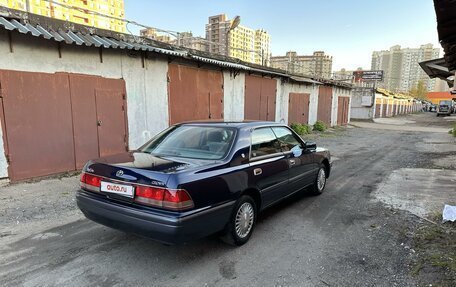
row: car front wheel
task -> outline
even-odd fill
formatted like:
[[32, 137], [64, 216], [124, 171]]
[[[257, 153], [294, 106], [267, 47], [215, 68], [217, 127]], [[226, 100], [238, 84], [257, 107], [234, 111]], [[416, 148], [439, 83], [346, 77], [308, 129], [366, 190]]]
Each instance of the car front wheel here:
[[322, 165], [321, 165], [318, 171], [317, 176], [314, 183], [311, 188], [311, 192], [316, 195], [318, 195], [322, 194], [326, 186], [326, 181], [327, 179], [326, 174], [326, 170], [324, 166]]
[[257, 216], [256, 204], [253, 199], [249, 196], [243, 194], [236, 203], [234, 210], [226, 229], [224, 234], [222, 240], [229, 244], [233, 245], [240, 246], [246, 243], [249, 239], [253, 231]]

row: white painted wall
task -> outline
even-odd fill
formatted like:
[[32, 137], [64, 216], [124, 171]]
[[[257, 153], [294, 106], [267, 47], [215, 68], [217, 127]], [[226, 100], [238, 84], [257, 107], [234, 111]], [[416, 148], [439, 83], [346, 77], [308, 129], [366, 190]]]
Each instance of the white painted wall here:
[[[63, 72], [97, 75], [109, 78], [122, 78], [126, 81], [129, 131], [129, 145], [131, 149], [137, 148], [153, 136], [168, 126], [168, 109], [167, 78], [168, 64], [166, 60], [154, 58], [146, 60], [143, 69], [140, 56], [128, 55], [126, 51], [107, 49], [103, 50], [103, 63], [101, 63], [98, 49], [82, 46], [74, 46], [62, 44], [62, 58], [58, 58], [57, 42], [36, 38], [32, 42], [30, 37], [13, 32], [13, 53], [10, 54], [6, 31], [0, 30], [0, 69], [48, 73]], [[2, 170], [0, 166], [0, 175]]]
[[318, 98], [318, 85], [308, 84], [289, 83], [282, 80], [277, 80], [276, 117], [276, 122], [288, 124], [289, 96], [290, 93], [310, 93], [309, 114], [309, 124], [313, 125], [317, 121]]
[[8, 166], [5, 153], [4, 150], [4, 144], [2, 130], [1, 125], [1, 121], [0, 124], [0, 178], [4, 178], [8, 177], [8, 173], [7, 170]]
[[[0, 69], [47, 73], [64, 72], [96, 75], [108, 78], [123, 78], [126, 83], [128, 115], [129, 141], [129, 149], [135, 149], [144, 143], [156, 134], [168, 126], [168, 103], [167, 80], [168, 62], [164, 59], [158, 59], [154, 57], [145, 61], [145, 68], [142, 67], [140, 55], [129, 55], [126, 51], [107, 49], [103, 50], [103, 63], [101, 63], [98, 49], [82, 46], [74, 46], [62, 44], [62, 58], [59, 58], [56, 42], [38, 38], [32, 38], [13, 32], [13, 53], [10, 52], [8, 39], [5, 30], [0, 30]], [[5, 177], [7, 173], [7, 168], [3, 146], [3, 140], [0, 144], [0, 177]]]
[[371, 107], [362, 106], [362, 99], [363, 95], [361, 94], [355, 94], [357, 95], [352, 95], [350, 102], [351, 107], [350, 110], [351, 116], [355, 119], [371, 119], [374, 117], [375, 107], [375, 98], [374, 101], [374, 105]]
[[331, 119], [331, 126], [335, 126], [337, 125], [338, 99], [339, 93], [338, 88], [334, 87], [332, 89], [332, 100]]
[[[150, 59], [146, 59], [143, 68], [140, 54], [133, 51], [125, 51], [118, 49], [103, 49], [103, 63], [101, 63], [98, 48], [61, 44], [61, 50], [62, 58], [59, 58], [57, 42], [12, 32], [12, 39], [13, 53], [10, 52], [9, 43], [6, 30], [0, 29], [0, 69], [48, 73], [64, 72], [85, 74], [125, 80], [127, 96], [127, 110], [129, 134], [129, 149], [135, 149], [168, 126], [169, 117], [168, 110], [168, 85], [167, 81], [168, 63], [167, 59], [155, 54], [150, 54]], [[276, 106], [276, 121], [287, 123], [288, 119], [288, 101], [290, 92], [305, 93], [310, 93], [309, 124], [313, 124], [317, 121], [318, 99], [318, 85], [308, 85], [293, 83], [286, 83], [281, 79], [277, 79]], [[224, 71], [224, 119], [234, 121], [244, 119], [245, 80], [245, 73], [241, 73], [235, 77], [228, 71]], [[2, 139], [0, 142], [0, 178], [7, 176], [7, 167]], [[337, 114], [337, 98], [334, 107]]]
[[244, 120], [245, 94], [245, 73], [241, 73], [236, 75], [236, 76], [228, 71], [223, 71], [224, 81], [224, 121], [240, 121]]

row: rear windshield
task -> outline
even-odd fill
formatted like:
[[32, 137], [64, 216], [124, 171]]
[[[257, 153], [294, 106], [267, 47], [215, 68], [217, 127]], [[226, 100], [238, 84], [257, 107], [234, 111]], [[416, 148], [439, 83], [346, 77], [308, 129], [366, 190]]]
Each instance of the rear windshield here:
[[149, 142], [140, 148], [141, 151], [161, 156], [171, 156], [188, 158], [214, 160], [221, 159], [225, 157], [229, 151], [235, 136], [235, 129], [219, 127], [212, 127], [184, 125], [172, 127], [158, 135]]
[[452, 101], [446, 100], [444, 101], [440, 101], [440, 105], [452, 105]]

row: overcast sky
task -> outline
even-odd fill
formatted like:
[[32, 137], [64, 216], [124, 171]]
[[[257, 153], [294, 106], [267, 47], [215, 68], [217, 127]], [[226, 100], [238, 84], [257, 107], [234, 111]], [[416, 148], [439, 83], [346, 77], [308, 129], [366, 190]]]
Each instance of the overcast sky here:
[[[322, 50], [333, 57], [333, 70], [345, 69], [356, 69], [357, 67], [370, 68], [371, 55], [373, 51], [387, 49], [398, 44], [404, 47], [417, 47], [422, 44], [431, 43], [440, 48], [436, 27], [435, 13], [432, 0], [329, 0], [273, 1], [247, 0], [205, 1], [199, 0], [185, 1], [169, 0], [165, 1], [145, 0], [125, 0], [126, 18], [149, 26], [176, 31], [191, 31], [196, 35], [204, 36], [208, 16], [224, 13], [230, 18], [240, 14], [242, 25], [255, 29], [263, 28], [271, 34], [272, 55], [281, 55], [290, 50], [296, 51], [300, 54], [309, 54], [317, 50]], [[135, 34], [140, 29], [129, 26]]]

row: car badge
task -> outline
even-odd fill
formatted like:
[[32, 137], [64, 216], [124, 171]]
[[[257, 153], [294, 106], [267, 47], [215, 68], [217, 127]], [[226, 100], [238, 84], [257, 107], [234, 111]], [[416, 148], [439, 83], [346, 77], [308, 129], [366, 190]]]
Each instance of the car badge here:
[[122, 177], [124, 174], [125, 173], [121, 170], [119, 170], [116, 172], [116, 176], [118, 177]]

